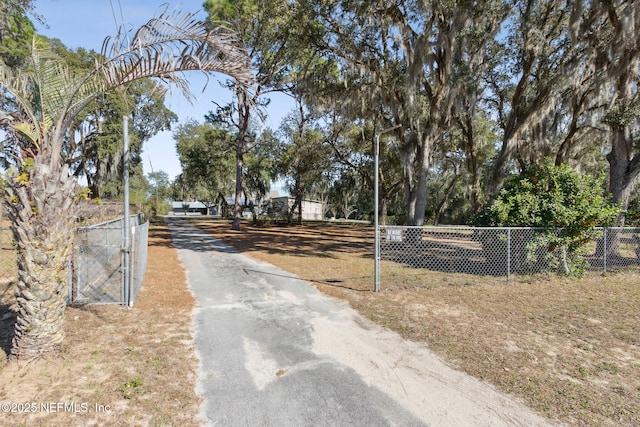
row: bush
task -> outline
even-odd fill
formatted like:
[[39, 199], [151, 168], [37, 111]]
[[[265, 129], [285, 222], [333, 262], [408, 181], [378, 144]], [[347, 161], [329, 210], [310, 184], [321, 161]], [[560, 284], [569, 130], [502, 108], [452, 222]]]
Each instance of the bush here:
[[159, 216], [167, 215], [172, 209], [172, 205], [164, 199], [157, 199], [153, 196], [146, 200], [143, 206], [143, 211], [148, 218], [155, 218]]
[[532, 255], [541, 247], [545, 247], [550, 255], [556, 259], [548, 265], [556, 265], [564, 274], [580, 273], [584, 271], [581, 255], [586, 244], [598, 237], [600, 233], [594, 227], [611, 225], [621, 210], [620, 205], [611, 205], [605, 196], [603, 189], [604, 174], [597, 178], [587, 175], [582, 175], [567, 164], [556, 166], [547, 158], [543, 164], [530, 165], [523, 173], [510, 176], [494, 202], [477, 216], [475, 221], [476, 225], [510, 227], [541, 227], [549, 230], [526, 245]]

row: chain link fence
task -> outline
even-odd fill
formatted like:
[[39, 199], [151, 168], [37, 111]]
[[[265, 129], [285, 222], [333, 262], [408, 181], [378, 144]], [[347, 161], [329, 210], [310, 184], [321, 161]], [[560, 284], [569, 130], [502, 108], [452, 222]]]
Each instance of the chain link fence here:
[[557, 244], [557, 238], [563, 231], [538, 228], [487, 228], [465, 227], [422, 227], [380, 226], [380, 238], [381, 282], [387, 276], [402, 274], [397, 266], [414, 271], [423, 270], [479, 276], [505, 277], [508, 282], [514, 280], [514, 276], [526, 276], [541, 273], [570, 273], [575, 268], [591, 271], [611, 271], [634, 268], [640, 266], [640, 228], [597, 228], [598, 237], [587, 245], [582, 254], [572, 254]]
[[[124, 219], [113, 220], [90, 226], [76, 228], [72, 256], [70, 257], [69, 302], [82, 304], [87, 303], [133, 305], [141, 287], [147, 267], [147, 253], [149, 222], [143, 222], [142, 216], [131, 216], [131, 246], [129, 250], [129, 268], [123, 268], [124, 251], [123, 242]], [[10, 284], [17, 276], [16, 253], [10, 227], [0, 227], [0, 285]]]
[[147, 265], [148, 222], [142, 223], [142, 216], [131, 216], [131, 246], [129, 250], [129, 264], [125, 267], [124, 258], [125, 254], [123, 230], [124, 226], [123, 218], [77, 229], [71, 260], [70, 303], [85, 303], [133, 305], [142, 284]]

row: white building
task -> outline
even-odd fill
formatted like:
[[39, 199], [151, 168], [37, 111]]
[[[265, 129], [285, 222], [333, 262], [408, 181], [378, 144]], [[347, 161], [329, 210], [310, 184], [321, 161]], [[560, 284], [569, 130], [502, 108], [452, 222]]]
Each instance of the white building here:
[[172, 202], [172, 213], [175, 215], [206, 215], [209, 213], [209, 209], [204, 203], [200, 202], [188, 202], [179, 201], [175, 202]]
[[[302, 200], [302, 220], [323, 220], [323, 214], [322, 203], [320, 202], [308, 200]], [[295, 203], [295, 198], [286, 196], [282, 197], [274, 197], [270, 199], [273, 203], [281, 204], [282, 208], [282, 216], [285, 217]]]

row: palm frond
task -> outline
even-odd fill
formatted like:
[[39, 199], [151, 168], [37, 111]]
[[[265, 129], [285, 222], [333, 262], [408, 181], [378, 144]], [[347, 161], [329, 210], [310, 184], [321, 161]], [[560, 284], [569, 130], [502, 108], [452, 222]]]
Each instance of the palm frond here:
[[98, 68], [103, 74], [105, 80], [110, 87], [147, 77], [157, 77], [174, 84], [189, 98], [189, 85], [182, 72], [199, 70], [209, 72], [219, 72], [229, 75], [242, 85], [248, 86], [251, 80], [248, 57], [238, 38], [229, 30], [221, 26], [213, 28], [206, 23], [197, 19], [194, 14], [177, 11], [168, 13], [166, 8], [159, 16], [150, 20], [131, 36], [122, 28], [115, 37], [106, 39], [102, 49], [102, 57], [107, 58]]
[[39, 151], [44, 143], [57, 159], [61, 150], [62, 136], [67, 131], [77, 114], [90, 103], [106, 92], [143, 78], [157, 78], [177, 86], [189, 99], [191, 95], [188, 82], [182, 72], [195, 70], [224, 73], [232, 77], [244, 88], [249, 88], [252, 82], [248, 57], [239, 40], [232, 32], [221, 26], [213, 28], [206, 23], [196, 19], [195, 14], [179, 12], [168, 13], [167, 9], [157, 17], [152, 19], [135, 32], [130, 39], [123, 27], [114, 38], [107, 38], [103, 44], [102, 55], [96, 59], [93, 71], [86, 74], [74, 73], [51, 49], [49, 44], [35, 38], [32, 48], [32, 54], [26, 69], [15, 71], [0, 62], [0, 87], [12, 94], [17, 108], [20, 112], [19, 116], [4, 115], [3, 124], [19, 134], [20, 138]]
[[[0, 87], [11, 95], [15, 107], [19, 114], [3, 114], [3, 125], [13, 131], [17, 131], [16, 126], [25, 121], [31, 124], [31, 130], [23, 135], [33, 144], [37, 147], [41, 142], [41, 138], [36, 135], [41, 135], [40, 128], [40, 117], [38, 111], [34, 106], [33, 83], [31, 78], [21, 73], [16, 72], [0, 60]], [[18, 131], [22, 134], [24, 132]]]
[[58, 120], [59, 116], [62, 112], [68, 97], [74, 93], [69, 93], [69, 87], [73, 79], [67, 67], [57, 58], [53, 58], [47, 57], [51, 50], [47, 47], [41, 46], [35, 46], [32, 51], [34, 58], [32, 80], [34, 101], [34, 105], [41, 115], [40, 120], [43, 132], [47, 132]]
[[9, 116], [12, 120], [6, 120], [5, 124], [17, 131], [23, 139], [34, 145], [38, 151], [45, 134], [68, 115], [68, 107], [70, 100], [78, 99], [79, 95], [87, 95], [87, 85], [75, 75], [68, 68], [51, 50], [49, 45], [39, 40], [34, 39], [26, 70], [14, 70], [0, 63], [0, 85], [10, 94], [20, 114]]

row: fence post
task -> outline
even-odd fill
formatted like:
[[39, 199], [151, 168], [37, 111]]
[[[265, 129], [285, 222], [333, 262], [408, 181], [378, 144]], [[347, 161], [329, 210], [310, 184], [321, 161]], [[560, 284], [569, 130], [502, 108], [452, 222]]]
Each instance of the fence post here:
[[122, 250], [123, 254], [122, 271], [122, 305], [129, 305], [129, 300], [128, 296], [130, 291], [130, 229], [129, 206], [129, 153], [128, 116], [123, 116], [123, 176], [124, 198], [124, 212], [123, 235], [123, 243]]
[[394, 130], [399, 128], [401, 124], [377, 132], [375, 136], [374, 159], [374, 241], [374, 292], [380, 292], [380, 237], [379, 214], [379, 155], [380, 135]]
[[135, 285], [137, 265], [136, 240], [136, 233], [137, 225], [130, 227], [131, 236], [130, 255], [130, 265], [128, 281], [128, 285], [127, 306], [133, 306], [132, 287]]
[[69, 257], [68, 264], [68, 278], [67, 276], [68, 284], [68, 293], [66, 301], [67, 305], [74, 302], [74, 288], [73, 284], [74, 268], [74, 244], [72, 244], [71, 249], [71, 253]]
[[603, 257], [603, 261], [604, 273], [608, 272], [607, 271], [607, 251], [608, 253], [607, 244], [607, 227], [604, 227], [603, 230]]
[[511, 228], [507, 228], [507, 283], [510, 283], [510, 277], [511, 257]]
[[375, 171], [374, 184], [374, 255], [374, 292], [380, 292], [380, 238], [379, 215], [379, 188], [378, 190], [379, 182], [378, 174], [379, 162], [379, 133], [375, 140], [374, 167]]

